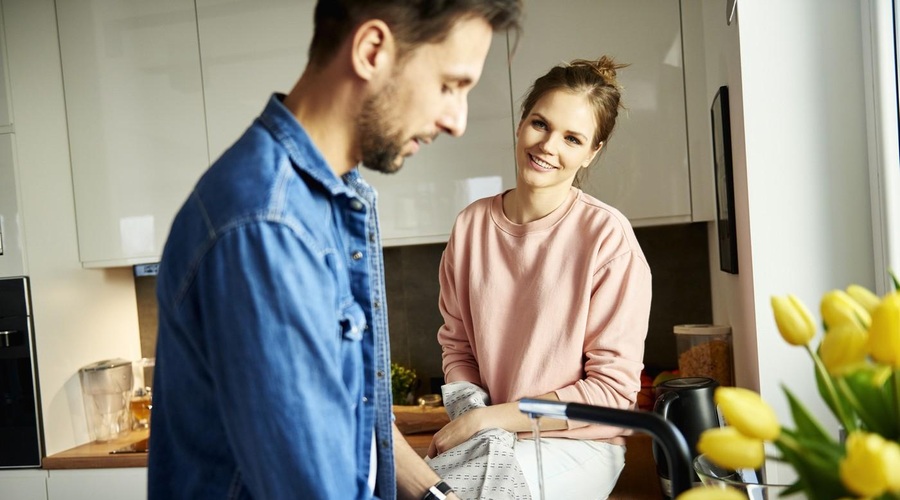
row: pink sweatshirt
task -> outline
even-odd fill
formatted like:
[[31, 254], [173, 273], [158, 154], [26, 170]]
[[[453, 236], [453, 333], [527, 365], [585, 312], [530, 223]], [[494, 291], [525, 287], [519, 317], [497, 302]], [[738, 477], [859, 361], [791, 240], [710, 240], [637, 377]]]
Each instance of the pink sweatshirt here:
[[[487, 389], [493, 405], [555, 392], [561, 401], [627, 409], [633, 409], [640, 386], [640, 375], [651, 300], [651, 272], [627, 219], [620, 212], [573, 187], [567, 200], [548, 216], [527, 224], [514, 224], [502, 212], [502, 195], [475, 201], [459, 214], [442, 258], [440, 269], [440, 309], [445, 322], [437, 334], [443, 351], [445, 382], [468, 381]], [[627, 434], [620, 429], [569, 421], [568, 430], [545, 432], [541, 436], [601, 439]]]

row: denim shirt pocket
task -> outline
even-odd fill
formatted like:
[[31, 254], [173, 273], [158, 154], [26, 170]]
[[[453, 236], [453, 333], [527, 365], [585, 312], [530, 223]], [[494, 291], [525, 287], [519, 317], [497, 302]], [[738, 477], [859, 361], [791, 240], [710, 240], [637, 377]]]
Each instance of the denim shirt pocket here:
[[343, 309], [340, 314], [341, 359], [343, 379], [353, 407], [357, 406], [361, 399], [364, 376], [363, 347], [362, 341], [367, 324], [364, 312], [358, 303], [351, 301]]

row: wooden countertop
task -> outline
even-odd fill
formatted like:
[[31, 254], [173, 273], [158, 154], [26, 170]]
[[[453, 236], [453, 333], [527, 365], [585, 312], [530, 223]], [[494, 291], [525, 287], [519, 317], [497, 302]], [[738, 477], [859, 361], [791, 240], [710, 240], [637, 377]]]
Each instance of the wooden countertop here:
[[149, 436], [149, 430], [142, 430], [134, 430], [125, 435], [104, 443], [88, 443], [44, 458], [42, 462], [42, 468], [50, 470], [69, 469], [147, 467], [147, 453], [133, 453], [113, 454], [109, 452], [137, 442]]
[[[43, 458], [42, 468], [48, 470], [137, 467], [147, 467], [147, 453], [130, 453], [110, 454], [110, 451], [115, 450], [147, 438], [150, 433], [146, 430], [135, 430], [126, 435], [105, 443], [89, 443]], [[424, 456], [431, 442], [433, 433], [427, 433], [406, 435], [405, 438], [420, 456]]]

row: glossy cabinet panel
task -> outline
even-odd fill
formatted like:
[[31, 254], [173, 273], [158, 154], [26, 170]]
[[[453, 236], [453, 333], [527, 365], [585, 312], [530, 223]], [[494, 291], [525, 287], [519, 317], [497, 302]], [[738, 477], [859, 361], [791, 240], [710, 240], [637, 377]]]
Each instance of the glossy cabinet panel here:
[[288, 93], [306, 65], [308, 47], [312, 37], [315, 0], [196, 0], [209, 144], [209, 156], [214, 161], [236, 140], [262, 111], [270, 95], [274, 92]]
[[494, 36], [480, 82], [469, 94], [467, 130], [461, 138], [442, 135], [431, 145], [424, 145], [417, 154], [407, 159], [403, 168], [397, 174], [383, 174], [363, 169], [363, 175], [378, 191], [382, 239], [385, 246], [441, 242], [447, 240], [456, 216], [466, 205], [480, 198], [493, 195], [515, 185], [515, 166], [513, 148], [514, 133], [513, 129], [507, 57], [507, 42], [504, 33]]
[[12, 112], [11, 112], [8, 74], [7, 57], [4, 27], [3, 14], [2, 9], [0, 9], [0, 133], [4, 133], [12, 131]]
[[21, 276], [26, 274], [23, 236], [22, 217], [19, 201], [18, 184], [16, 178], [15, 151], [15, 137], [12, 133], [0, 134], [0, 277]]
[[158, 260], [174, 214], [209, 163], [194, 2], [190, 0], [163, 0], [148, 2], [121, 0], [68, 0], [57, 3], [57, 12], [78, 228], [80, 257], [85, 267], [125, 265]]
[[[109, 267], [158, 261], [173, 217], [201, 173], [244, 132], [263, 108], [272, 92], [288, 93], [306, 65], [315, 0], [163, 0], [149, 3], [124, 0], [66, 0], [57, 6], [81, 261], [85, 267]], [[527, 0], [525, 30], [510, 65], [510, 45], [504, 33], [496, 35], [480, 82], [469, 96], [468, 129], [462, 138], [443, 136], [408, 159], [400, 173], [389, 175], [363, 170], [364, 177], [378, 190], [383, 242], [386, 246], [446, 241], [458, 212], [475, 200], [515, 186], [514, 136], [519, 100], [535, 78], [560, 61], [609, 54], [632, 65], [620, 72], [626, 108], [620, 115], [618, 128], [584, 189], [620, 209], [638, 226], [692, 221], [691, 171], [688, 161], [680, 2], [673, 0]]]
[[566, 0], [525, 0], [527, 14], [523, 36], [511, 64], [512, 94], [516, 101], [516, 117], [521, 99], [534, 80], [556, 64], [578, 58], [595, 60], [605, 54], [631, 66], [618, 71], [618, 80], [624, 88], [622, 99], [626, 109], [619, 113], [616, 129], [588, 176], [584, 190], [621, 210], [635, 225], [690, 221], [691, 213], [690, 173], [688, 160], [680, 12], [679, 2], [672, 0]]
[[2, 492], [4, 499], [17, 500], [47, 500], [47, 479], [48, 475], [47, 471], [36, 469], [22, 469], [18, 470], [8, 470], [0, 471], [0, 492]]
[[147, 467], [141, 467], [126, 468], [50, 470], [46, 484], [48, 500], [147, 500]]

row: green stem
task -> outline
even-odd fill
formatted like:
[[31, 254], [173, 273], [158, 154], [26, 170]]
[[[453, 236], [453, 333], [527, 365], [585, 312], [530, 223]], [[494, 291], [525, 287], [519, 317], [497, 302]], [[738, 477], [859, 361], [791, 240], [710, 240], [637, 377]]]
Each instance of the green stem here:
[[808, 343], [805, 347], [813, 360], [816, 370], [822, 379], [827, 391], [837, 417], [848, 434], [858, 429], [854, 420], [845, 414], [843, 406], [840, 401], [832, 379], [817, 354], [812, 349]]
[[898, 436], [900, 436], [900, 368], [894, 369], [893, 375], [894, 391], [895, 389], [894, 400], [896, 413], [898, 426]]

